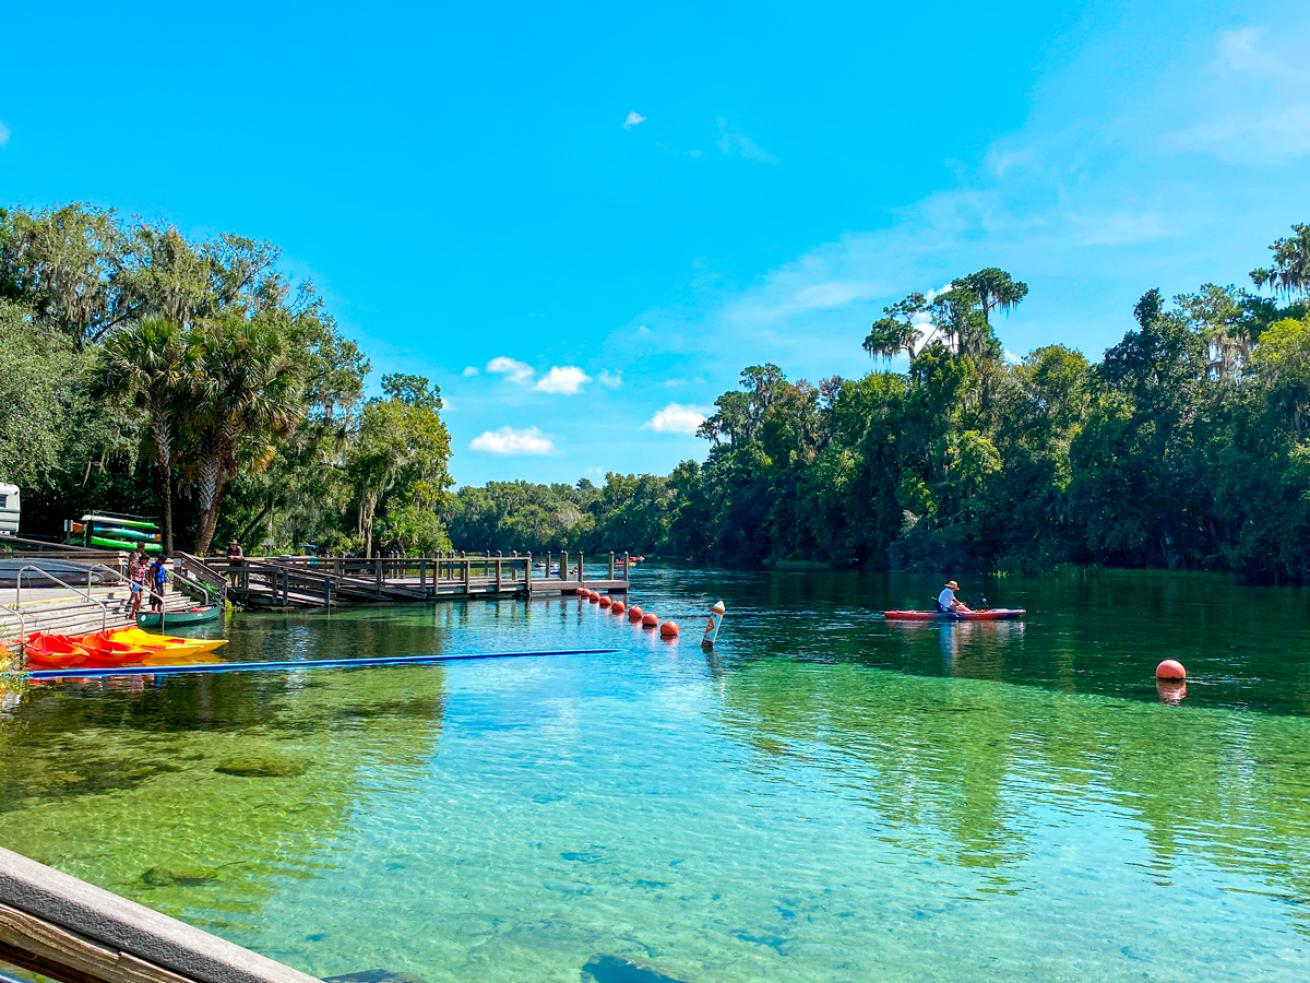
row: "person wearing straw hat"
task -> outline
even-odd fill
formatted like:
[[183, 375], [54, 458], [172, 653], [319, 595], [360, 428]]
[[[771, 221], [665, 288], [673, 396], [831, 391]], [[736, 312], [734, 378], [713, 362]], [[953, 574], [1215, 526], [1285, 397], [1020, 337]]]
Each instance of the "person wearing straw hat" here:
[[955, 592], [959, 590], [959, 586], [956, 581], [950, 580], [944, 586], [937, 598], [937, 608], [939, 613], [952, 614], [963, 612], [969, 612], [971, 609], [958, 599]]

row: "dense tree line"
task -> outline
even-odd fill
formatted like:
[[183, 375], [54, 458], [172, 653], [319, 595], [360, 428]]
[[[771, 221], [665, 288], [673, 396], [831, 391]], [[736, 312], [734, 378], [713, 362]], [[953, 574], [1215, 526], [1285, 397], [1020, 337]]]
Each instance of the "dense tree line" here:
[[1253, 289], [1209, 284], [1168, 301], [1155, 289], [1142, 295], [1124, 338], [1096, 364], [1061, 344], [1041, 347], [1019, 362], [1004, 357], [993, 319], [1023, 303], [1029, 288], [995, 267], [959, 277], [943, 292], [908, 295], [871, 324], [863, 349], [881, 364], [863, 378], [789, 381], [775, 364], [748, 367], [699, 430], [710, 444], [706, 462], [685, 461], [667, 476], [609, 474], [601, 486], [499, 482], [452, 492], [440, 390], [419, 375], [386, 375], [379, 396], [365, 398], [367, 359], [340, 331], [312, 285], [288, 283], [272, 245], [229, 234], [194, 241], [165, 225], [127, 221], [112, 212], [71, 204], [54, 210], [0, 212], [0, 477], [25, 487], [24, 528], [48, 533], [89, 508], [160, 514], [173, 545], [203, 550], [232, 536], [253, 547], [370, 551], [614, 549], [737, 565], [814, 561], [840, 566], [1036, 570], [1068, 562], [1233, 570], [1258, 579], [1303, 581], [1310, 567], [1310, 224], [1273, 243], [1270, 266], [1252, 271]]
[[279, 252], [270, 244], [226, 233], [198, 242], [165, 225], [125, 221], [113, 212], [75, 205], [42, 211], [0, 211], [0, 383], [0, 478], [24, 487], [24, 529], [51, 535], [87, 508], [162, 515], [166, 545], [205, 552], [228, 537], [290, 549], [310, 540], [335, 549], [437, 549], [450, 545], [435, 513], [448, 491], [449, 438], [441, 418], [440, 390], [419, 376], [393, 375], [382, 379], [383, 396], [363, 398], [368, 362], [353, 342], [343, 336], [310, 283], [293, 286], [278, 269]]
[[1254, 578], [1303, 582], [1310, 565], [1310, 224], [1273, 244], [1273, 264], [1252, 273], [1254, 284], [1272, 295], [1212, 283], [1167, 302], [1156, 289], [1144, 294], [1132, 312], [1135, 323], [1097, 365], [1063, 345], [1046, 345], [1015, 364], [1007, 363], [993, 328], [993, 316], [1023, 302], [1028, 287], [997, 268], [960, 277], [942, 294], [910, 294], [873, 323], [863, 347], [876, 359], [909, 356], [906, 372], [880, 370], [855, 380], [789, 381], [775, 364], [747, 367], [738, 390], [723, 394], [699, 432], [712, 444], [705, 464], [684, 461], [668, 478], [609, 476], [605, 488], [501, 484], [458, 492], [447, 516], [454, 539], [494, 548], [613, 547], [739, 565], [802, 560], [845, 566], [1042, 570], [1065, 562], [1232, 570]]

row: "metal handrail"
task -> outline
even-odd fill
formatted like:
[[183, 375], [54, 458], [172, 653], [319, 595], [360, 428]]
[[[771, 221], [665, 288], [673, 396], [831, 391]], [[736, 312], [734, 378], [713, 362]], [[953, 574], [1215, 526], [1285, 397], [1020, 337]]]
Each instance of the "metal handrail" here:
[[16, 577], [16, 587], [15, 606], [22, 606], [23, 573], [30, 570], [55, 583], [84, 597], [90, 602], [99, 606], [102, 610], [102, 631], [108, 628], [108, 607], [104, 602], [92, 596], [89, 591], [84, 592], [49, 573], [38, 566], [28, 564], [19, 568]]
[[[20, 625], [20, 630], [19, 643], [21, 648], [22, 639], [26, 638], [27, 634], [27, 619], [23, 612], [15, 607], [7, 605], [0, 605], [0, 612], [16, 617]], [[0, 640], [0, 648], [8, 644]]]
[[[165, 628], [166, 605], [166, 598], [161, 594], [148, 587], [142, 582], [140, 586], [143, 592], [159, 600], [161, 605], [159, 627], [161, 631]], [[115, 569], [102, 564], [93, 564], [87, 567], [88, 573], [88, 585], [90, 581], [90, 572], [97, 570], [104, 570], [112, 575], [120, 581], [127, 583], [131, 586], [134, 582]]]

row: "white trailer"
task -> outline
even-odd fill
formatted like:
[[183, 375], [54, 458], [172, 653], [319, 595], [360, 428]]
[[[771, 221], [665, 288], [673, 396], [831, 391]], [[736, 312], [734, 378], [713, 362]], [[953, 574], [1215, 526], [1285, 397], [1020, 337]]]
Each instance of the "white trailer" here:
[[18, 534], [19, 529], [20, 505], [20, 490], [17, 485], [0, 482], [0, 533]]

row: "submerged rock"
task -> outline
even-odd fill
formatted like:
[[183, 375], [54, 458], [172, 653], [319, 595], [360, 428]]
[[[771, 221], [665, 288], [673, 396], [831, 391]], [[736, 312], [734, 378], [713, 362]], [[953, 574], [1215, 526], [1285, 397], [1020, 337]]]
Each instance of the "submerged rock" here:
[[219, 876], [217, 870], [195, 867], [172, 868], [157, 864], [143, 872], [141, 879], [146, 885], [155, 887], [174, 886], [198, 886], [216, 880]]
[[241, 756], [227, 759], [221, 762], [214, 769], [219, 773], [243, 777], [294, 777], [303, 774], [306, 769], [304, 764], [296, 759], [279, 755], [264, 755], [260, 756]]
[[582, 980], [586, 983], [685, 983], [687, 982], [664, 974], [653, 968], [614, 955], [597, 955], [590, 958], [582, 968]]

